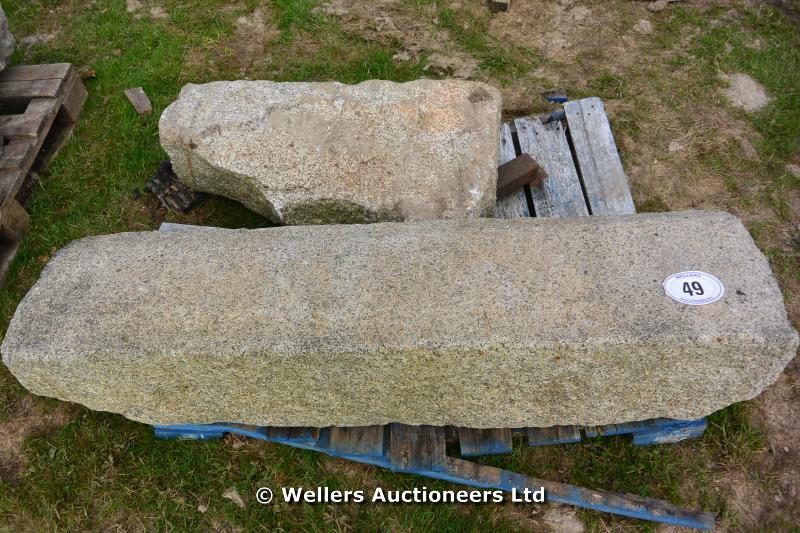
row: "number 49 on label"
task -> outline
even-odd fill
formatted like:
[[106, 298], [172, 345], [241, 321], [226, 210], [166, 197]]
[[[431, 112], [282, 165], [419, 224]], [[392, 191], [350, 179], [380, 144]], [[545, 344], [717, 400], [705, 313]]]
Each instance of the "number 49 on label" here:
[[664, 281], [663, 286], [666, 293], [669, 297], [681, 303], [689, 305], [706, 305], [717, 301], [724, 296], [724, 287], [721, 281], [713, 275], [699, 271], [687, 271], [674, 274], [670, 276]]

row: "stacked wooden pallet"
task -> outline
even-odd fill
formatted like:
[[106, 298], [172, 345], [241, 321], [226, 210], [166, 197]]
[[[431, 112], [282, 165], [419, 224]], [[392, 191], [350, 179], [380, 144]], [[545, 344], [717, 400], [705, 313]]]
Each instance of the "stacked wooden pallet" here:
[[0, 157], [0, 284], [4, 280], [9, 264], [16, 254], [20, 240], [27, 230], [29, 216], [18, 200], [20, 190], [30, 186], [32, 176], [46, 168], [69, 137], [77, 121], [87, 96], [86, 91], [74, 67], [70, 63], [15, 66], [0, 73], [0, 136], [3, 140], [3, 148]]

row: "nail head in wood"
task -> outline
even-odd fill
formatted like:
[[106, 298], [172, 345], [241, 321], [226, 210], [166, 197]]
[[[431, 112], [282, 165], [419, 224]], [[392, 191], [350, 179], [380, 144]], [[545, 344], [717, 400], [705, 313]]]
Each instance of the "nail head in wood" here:
[[540, 187], [548, 176], [546, 171], [533, 159], [530, 154], [523, 154], [502, 165], [498, 169], [497, 198], [500, 199], [510, 195], [521, 189], [527, 184], [536, 187]]
[[134, 107], [137, 113], [141, 115], [146, 114], [150, 114], [153, 110], [151, 103], [148, 97], [142, 87], [139, 87], [125, 90], [125, 95]]

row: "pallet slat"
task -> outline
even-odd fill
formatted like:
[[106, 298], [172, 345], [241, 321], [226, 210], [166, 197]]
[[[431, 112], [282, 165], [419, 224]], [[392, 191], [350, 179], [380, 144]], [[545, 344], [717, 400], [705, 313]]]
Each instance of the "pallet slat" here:
[[14, 66], [7, 69], [0, 73], [0, 82], [26, 81], [55, 79], [60, 80], [66, 78], [72, 66], [70, 63], [54, 63], [56, 64], [34, 65], [26, 65]]
[[569, 102], [564, 105], [568, 126], [591, 214], [596, 215], [619, 215], [636, 213], [628, 182], [624, 172], [603, 103], [599, 98], [593, 97]]
[[484, 429], [478, 429], [458, 427], [460, 449], [462, 457], [469, 457], [498, 454], [504, 454], [511, 453], [513, 447], [512, 436], [512, 430], [508, 428]]
[[[497, 200], [495, 212], [495, 217], [509, 219], [519, 217], [530, 217], [527, 201], [524, 188], [515, 194]], [[514, 159], [517, 155], [515, 150], [511, 128], [508, 123], [502, 123], [500, 133], [500, 147], [499, 164], [502, 165]]]
[[446, 471], [450, 476], [443, 479], [486, 488], [496, 488], [506, 491], [516, 490], [519, 495], [527, 488], [534, 492], [544, 486], [547, 500], [640, 519], [651, 520], [677, 525], [710, 530], [714, 525], [714, 517], [713, 513], [687, 511], [663, 501], [632, 495], [627, 495], [581, 488], [573, 485], [543, 480], [485, 465], [481, 465], [455, 458], [448, 458]]
[[64, 87], [65, 87], [61, 110], [65, 116], [65, 121], [73, 125], [77, 122], [88, 95], [88, 93], [75, 70], [71, 69], [68, 76], [65, 78]]
[[21, 100], [33, 98], [39, 98], [56, 97], [63, 81], [59, 79], [44, 79], [42, 80], [1, 81], [0, 82], [0, 99], [5, 100]]
[[20, 169], [28, 165], [35, 154], [32, 149], [36, 141], [31, 139], [29, 140], [11, 140], [4, 148], [0, 160], [0, 169]]
[[410, 426], [402, 424], [390, 424], [390, 432], [388, 456], [389, 461], [394, 468], [415, 472], [426, 470], [439, 470], [444, 468], [446, 459], [446, 448], [444, 428], [431, 426]]
[[344, 456], [357, 456], [361, 455], [377, 457], [382, 455], [384, 450], [384, 426], [374, 425], [376, 426], [350, 427], [334, 427], [330, 428], [330, 447], [337, 455]]
[[536, 217], [553, 217], [588, 216], [588, 212], [580, 183], [566, 136], [560, 122], [554, 122], [545, 126], [536, 117], [526, 117], [515, 120], [517, 134], [522, 152], [530, 154], [549, 175], [543, 186], [530, 189]]
[[7, 139], [31, 138], [40, 140], [39, 146], [44, 140], [44, 136], [52, 124], [61, 101], [55, 98], [37, 98], [30, 101], [24, 113], [15, 115], [0, 116], [0, 136]]

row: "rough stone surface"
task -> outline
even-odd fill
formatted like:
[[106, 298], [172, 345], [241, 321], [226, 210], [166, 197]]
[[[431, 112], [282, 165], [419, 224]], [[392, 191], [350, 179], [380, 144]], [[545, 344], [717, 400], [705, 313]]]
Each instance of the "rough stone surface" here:
[[10, 30], [8, 21], [1, 5], [0, 6], [0, 72], [8, 66], [9, 60], [15, 49], [15, 40]]
[[[765, 259], [737, 218], [721, 212], [687, 212], [608, 217], [455, 221], [160, 233], [128, 233], [77, 240], [56, 254], [17, 310], [2, 346], [3, 360], [22, 384], [35, 393], [65, 399], [148, 423], [204, 423], [222, 421], [291, 426], [363, 425], [389, 423], [506, 427], [617, 423], [656, 417], [695, 418], [756, 395], [775, 380], [796, 351], [799, 339], [787, 320], [782, 296]], [[668, 298], [661, 287], [666, 276], [685, 270], [702, 270], [717, 276], [727, 287], [724, 298], [708, 306], [687, 306]]]
[[180, 180], [192, 188], [232, 198], [275, 221], [290, 224], [367, 222], [445, 218], [467, 218], [491, 215], [494, 209], [497, 174], [501, 100], [498, 90], [482, 83], [456, 80], [420, 80], [401, 84], [373, 79], [354, 86], [337, 83], [279, 83], [267, 81], [225, 81], [185, 86], [177, 100], [165, 110], [160, 119], [160, 139]]

